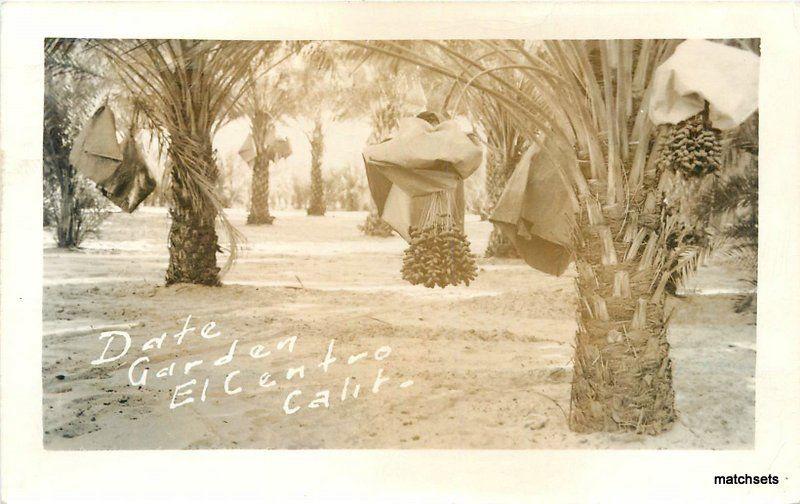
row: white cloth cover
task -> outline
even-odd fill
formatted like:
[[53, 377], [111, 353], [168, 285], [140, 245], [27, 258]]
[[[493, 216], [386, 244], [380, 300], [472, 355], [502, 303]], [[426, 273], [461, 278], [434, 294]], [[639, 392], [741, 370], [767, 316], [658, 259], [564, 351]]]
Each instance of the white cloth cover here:
[[661, 64], [655, 71], [652, 92], [649, 102], [649, 116], [654, 124], [676, 124], [702, 111], [705, 101], [709, 101], [709, 117], [713, 127], [723, 130], [733, 128], [745, 121], [758, 107], [759, 57], [752, 52], [704, 40], [686, 40], [677, 47], [673, 55]]
[[464, 180], [480, 166], [483, 154], [481, 148], [463, 132], [455, 121], [445, 121], [434, 127], [423, 119], [412, 117], [399, 120], [397, 136], [378, 144], [368, 146], [362, 151], [371, 195], [381, 217], [386, 222], [406, 240], [410, 242], [409, 227], [416, 225], [422, 216], [427, 196], [437, 191], [448, 191], [452, 195], [451, 211], [459, 225], [463, 225], [464, 207]]
[[436, 126], [416, 117], [410, 117], [399, 120], [397, 135], [391, 140], [367, 147], [363, 152], [366, 163], [382, 166], [396, 166], [406, 170], [439, 169], [442, 163], [448, 164], [463, 179], [468, 177], [481, 165], [483, 153], [481, 149], [462, 132], [456, 121], [452, 120], [445, 121]]

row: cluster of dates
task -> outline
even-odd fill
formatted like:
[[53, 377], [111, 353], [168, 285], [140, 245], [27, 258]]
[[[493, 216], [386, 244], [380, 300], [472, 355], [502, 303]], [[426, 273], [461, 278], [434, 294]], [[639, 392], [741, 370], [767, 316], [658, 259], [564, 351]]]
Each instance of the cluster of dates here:
[[402, 273], [403, 278], [414, 285], [421, 284], [429, 288], [442, 287], [463, 283], [468, 286], [476, 277], [477, 271], [475, 256], [471, 253], [468, 239], [461, 229], [451, 223], [436, 222], [420, 227], [413, 227], [409, 230], [411, 239], [411, 243], [404, 253]]
[[661, 150], [659, 162], [663, 167], [676, 171], [686, 177], [700, 177], [717, 172], [722, 164], [722, 148], [719, 130], [714, 129], [704, 120], [702, 112], [693, 116], [673, 126], [664, 146]]

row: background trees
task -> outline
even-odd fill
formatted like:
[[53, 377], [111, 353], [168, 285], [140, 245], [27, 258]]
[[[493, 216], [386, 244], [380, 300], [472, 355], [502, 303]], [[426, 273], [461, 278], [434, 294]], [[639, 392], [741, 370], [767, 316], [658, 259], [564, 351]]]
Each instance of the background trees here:
[[86, 235], [94, 233], [107, 215], [109, 205], [92, 183], [79, 175], [68, 159], [73, 141], [81, 127], [91, 114], [101, 94], [108, 85], [98, 72], [100, 64], [83, 50], [85, 45], [82, 41], [50, 39], [46, 45], [45, 56], [45, 80], [43, 148], [44, 225], [54, 225], [57, 246], [66, 248], [78, 246]]
[[301, 126], [309, 144], [311, 153], [310, 172], [310, 187], [308, 196], [307, 213], [312, 216], [320, 216], [325, 214], [326, 208], [324, 180], [322, 166], [325, 144], [324, 124], [341, 118], [346, 109], [346, 104], [341, 99], [340, 94], [346, 87], [347, 76], [344, 72], [336, 53], [338, 45], [328, 42], [314, 42], [305, 46], [288, 73], [289, 82], [288, 87], [293, 93], [292, 100], [297, 118], [305, 122]]

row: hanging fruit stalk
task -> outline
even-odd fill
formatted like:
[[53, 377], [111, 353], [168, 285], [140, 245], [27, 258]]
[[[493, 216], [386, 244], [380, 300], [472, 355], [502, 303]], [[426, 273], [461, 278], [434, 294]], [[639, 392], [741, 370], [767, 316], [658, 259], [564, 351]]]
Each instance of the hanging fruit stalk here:
[[403, 278], [414, 285], [421, 284], [429, 288], [437, 286], [444, 288], [448, 285], [458, 285], [462, 283], [468, 286], [476, 277], [477, 271], [475, 256], [470, 251], [469, 242], [460, 225], [455, 222], [451, 212], [453, 195], [452, 191], [439, 191], [427, 196], [427, 206], [419, 225], [410, 229], [411, 242], [404, 254], [402, 272]]

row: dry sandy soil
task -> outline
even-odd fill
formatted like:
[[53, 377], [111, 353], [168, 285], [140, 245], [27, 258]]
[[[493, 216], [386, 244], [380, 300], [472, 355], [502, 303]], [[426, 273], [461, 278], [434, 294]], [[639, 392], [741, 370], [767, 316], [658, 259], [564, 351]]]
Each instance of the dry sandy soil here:
[[[245, 227], [243, 212], [232, 211], [232, 219], [247, 236], [247, 249], [219, 288], [192, 286], [163, 287], [169, 221], [163, 211], [145, 208], [132, 215], [115, 214], [105, 223], [98, 238], [89, 239], [79, 251], [57, 250], [48, 235], [45, 245], [43, 367], [44, 446], [53, 449], [258, 448], [680, 448], [729, 449], [754, 446], [755, 316], [732, 312], [733, 293], [744, 288], [740, 272], [721, 262], [702, 269], [684, 298], [677, 299], [670, 334], [679, 422], [668, 432], [656, 437], [613, 434], [578, 435], [569, 431], [564, 413], [569, 407], [575, 299], [572, 272], [557, 279], [532, 270], [518, 260], [479, 260], [480, 274], [472, 286], [432, 290], [406, 284], [399, 275], [404, 242], [399, 238], [368, 238], [357, 229], [365, 214], [333, 212], [324, 217], [308, 217], [298, 212], [278, 212], [275, 226]], [[106, 346], [99, 333], [117, 327], [129, 331], [133, 345], [124, 357], [111, 363], [92, 365]], [[466, 226], [474, 251], [483, 251], [491, 226], [472, 217]], [[147, 383], [135, 386], [129, 383], [129, 367], [143, 355], [150, 360], [134, 367], [134, 379], [148, 367]], [[200, 329], [210, 321], [216, 322], [217, 338], [202, 338]], [[176, 338], [189, 314], [195, 328], [178, 343]], [[147, 340], [168, 333], [160, 348], [141, 349]], [[334, 361], [326, 371], [320, 367], [332, 339]], [[307, 407], [326, 390], [330, 393], [329, 406]], [[213, 364], [228, 352], [234, 340], [238, 340], [231, 363]], [[248, 355], [254, 345], [262, 345], [267, 356], [257, 359]], [[113, 339], [108, 356], [122, 351], [122, 338]], [[155, 373], [175, 362], [171, 376], [158, 377]], [[283, 410], [287, 396], [294, 391], [287, 407], [300, 409], [289, 415]], [[177, 386], [176, 404], [190, 398], [194, 401], [169, 409]], [[287, 379], [287, 370], [302, 366], [304, 372]], [[294, 344], [279, 349], [277, 343], [295, 336]], [[348, 365], [348, 357], [364, 352], [367, 356]], [[185, 375], [186, 362], [203, 360]], [[380, 369], [385, 382], [372, 392]], [[228, 396], [223, 383], [230, 374], [229, 392], [239, 392]], [[193, 378], [196, 385], [180, 387]]]

